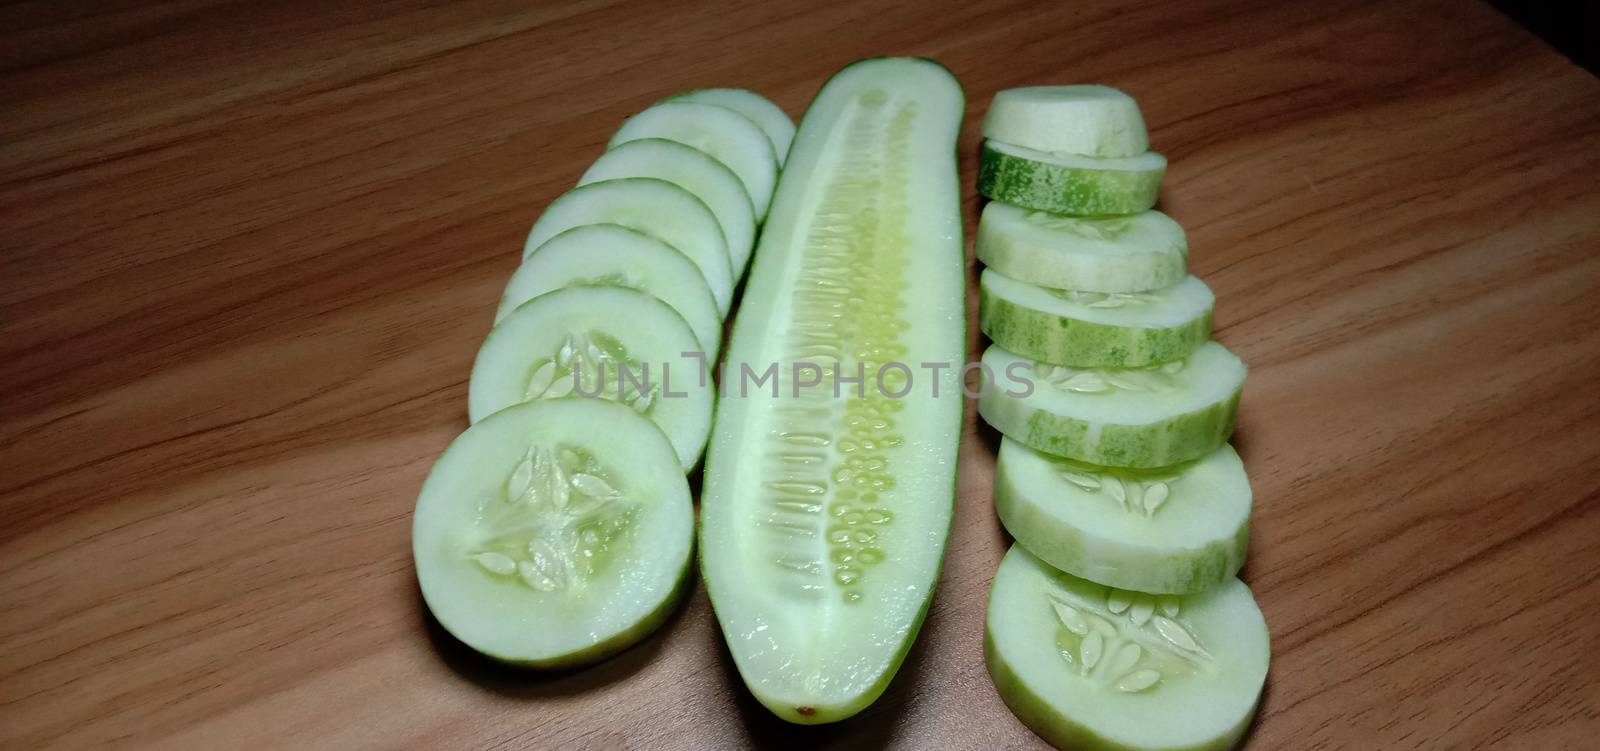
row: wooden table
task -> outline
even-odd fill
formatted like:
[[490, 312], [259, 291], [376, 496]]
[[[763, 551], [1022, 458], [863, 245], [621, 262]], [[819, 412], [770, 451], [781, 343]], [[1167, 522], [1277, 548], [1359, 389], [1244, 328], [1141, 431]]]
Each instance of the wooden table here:
[[1594, 748], [1600, 704], [1600, 83], [1488, 7], [1469, 0], [999, 4], [843, 2], [822, 7], [498, 2], [30, 2], [0, 8], [0, 512], [0, 745], [7, 747], [727, 748], [745, 746], [1032, 748], [1040, 743], [1001, 706], [982, 664], [983, 601], [1006, 540], [989, 505], [995, 434], [967, 420], [957, 517], [939, 592], [920, 639], [886, 696], [856, 720], [802, 729], [775, 722], [738, 685], [701, 587], [656, 637], [598, 668], [557, 676], [525, 675], [484, 662], [429, 622], [417, 593], [408, 541], [415, 492], [435, 456], [464, 425], [466, 373], [531, 220], [590, 163], [620, 119], [668, 92], [711, 85], [754, 87], [797, 115], [830, 72], [863, 55], [920, 54], [939, 58], [964, 81], [970, 106], [961, 146], [970, 228], [979, 119], [998, 88], [1046, 82], [1107, 82], [1134, 92], [1171, 167], [1162, 205], [1190, 230], [1193, 268], [1218, 292], [1216, 336], [1252, 365], [1237, 438], [1258, 498], [1247, 578], [1272, 626], [1274, 663], [1252, 748]]

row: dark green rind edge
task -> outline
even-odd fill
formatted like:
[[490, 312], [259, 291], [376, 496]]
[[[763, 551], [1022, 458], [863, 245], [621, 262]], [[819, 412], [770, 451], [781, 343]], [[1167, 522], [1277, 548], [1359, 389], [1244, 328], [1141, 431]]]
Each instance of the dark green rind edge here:
[[1141, 468], [1165, 467], [1199, 458], [1221, 446], [1232, 435], [1243, 381], [1230, 397], [1191, 412], [1174, 416], [1154, 423], [1139, 425], [1103, 424], [1099, 441], [1090, 444], [1086, 439], [1091, 423], [1069, 416], [1052, 414], [1029, 404], [1027, 398], [1009, 396], [996, 386], [985, 389], [979, 400], [979, 413], [988, 424], [1007, 436], [1041, 452], [1102, 466]]
[[1184, 358], [1210, 339], [1213, 316], [1211, 309], [1183, 324], [1166, 328], [1140, 328], [1097, 323], [1054, 314], [1020, 305], [980, 288], [979, 325], [983, 333], [1004, 349], [1025, 357], [1047, 363], [1066, 366], [1128, 368], [1167, 362]]
[[985, 144], [981, 154], [977, 187], [979, 193], [989, 198], [1032, 209], [1071, 215], [1116, 215], [1133, 213], [1150, 209], [1156, 204], [1164, 169], [1142, 172], [1065, 167], [1004, 154]]

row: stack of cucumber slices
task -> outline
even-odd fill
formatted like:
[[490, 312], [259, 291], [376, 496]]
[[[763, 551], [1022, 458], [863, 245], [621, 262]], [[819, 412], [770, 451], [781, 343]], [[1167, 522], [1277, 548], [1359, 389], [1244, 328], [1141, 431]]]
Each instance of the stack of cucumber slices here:
[[476, 357], [469, 384], [469, 427], [440, 457], [422, 488], [414, 517], [413, 542], [418, 578], [428, 607], [447, 631], [485, 655], [533, 667], [569, 666], [596, 660], [629, 646], [659, 626], [684, 588], [694, 535], [694, 511], [685, 473], [697, 466], [709, 438], [715, 393], [707, 371], [717, 358], [723, 326], [767, 209], [795, 126], [779, 108], [759, 95], [739, 89], [710, 89], [673, 96], [628, 119], [574, 188], [553, 201], [531, 228], [520, 268], [510, 277], [492, 329]]
[[1187, 273], [1187, 241], [1181, 226], [1153, 208], [1167, 161], [1149, 148], [1143, 118], [1133, 98], [1105, 86], [1041, 86], [1004, 91], [995, 97], [985, 122], [978, 190], [991, 200], [982, 213], [975, 246], [986, 267], [980, 279], [980, 328], [994, 342], [982, 357], [986, 370], [1012, 385], [983, 390], [980, 415], [1003, 434], [996, 472], [995, 507], [1015, 542], [995, 577], [987, 614], [986, 657], [991, 674], [1006, 704], [1038, 735], [1062, 748], [1175, 749], [1231, 747], [1247, 729], [1265, 680], [1269, 654], [1266, 624], [1249, 589], [1235, 577], [1245, 558], [1252, 498], [1242, 461], [1228, 443], [1247, 368], [1233, 353], [1210, 339], [1214, 295], [1203, 282]]

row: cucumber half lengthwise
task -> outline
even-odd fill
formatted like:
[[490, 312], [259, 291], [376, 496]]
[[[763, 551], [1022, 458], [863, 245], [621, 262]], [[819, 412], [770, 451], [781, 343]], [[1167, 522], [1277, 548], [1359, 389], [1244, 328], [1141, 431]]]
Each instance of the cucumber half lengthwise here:
[[[962, 395], [951, 368], [941, 371], [936, 394], [925, 370], [909, 383], [897, 369], [884, 369], [886, 389], [874, 385], [884, 363], [961, 362], [964, 340], [964, 275], [955, 146], [964, 103], [960, 86], [945, 68], [926, 60], [880, 57], [844, 68], [823, 87], [801, 123], [753, 264], [747, 290], [726, 354], [729, 369], [706, 467], [701, 516], [702, 564], [708, 592], [740, 675], [757, 699], [776, 715], [794, 723], [832, 722], [852, 716], [877, 699], [897, 670], [925, 615], [940, 566], [952, 514]], [[779, 363], [779, 394], [758, 387], [741, 396], [734, 374], [746, 365], [757, 371]], [[822, 384], [793, 391], [789, 368], [799, 362], [823, 368]], [[833, 377], [853, 378], [865, 374], [864, 398], [847, 383], [836, 393]]]
[[693, 507], [674, 449], [654, 424], [622, 405], [596, 399], [568, 398], [524, 404], [504, 410], [466, 429], [440, 457], [423, 485], [413, 519], [413, 552], [419, 584], [428, 607], [444, 628], [467, 645], [493, 658], [533, 667], [566, 667], [599, 660], [638, 641], [661, 624], [682, 592], [693, 542]]
[[1054, 570], [1015, 545], [1002, 562], [991, 589], [985, 634], [985, 660], [1000, 697], [1026, 726], [1058, 748], [1157, 751], [1232, 748], [1248, 728], [1266, 678], [1270, 655], [1268, 628], [1250, 590], [1236, 578], [1199, 594], [1158, 596], [1104, 587]]

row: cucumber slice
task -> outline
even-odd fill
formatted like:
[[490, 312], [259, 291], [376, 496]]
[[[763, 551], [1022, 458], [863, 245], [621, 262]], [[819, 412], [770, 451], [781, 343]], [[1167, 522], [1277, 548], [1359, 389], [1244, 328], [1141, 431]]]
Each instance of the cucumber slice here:
[[1037, 210], [1076, 215], [1119, 215], [1144, 211], [1155, 205], [1166, 164], [1166, 158], [1157, 152], [1147, 151], [1132, 157], [1102, 158], [1045, 152], [993, 141], [985, 141], [982, 150], [978, 181], [978, 192], [989, 198]]
[[1000, 519], [1019, 545], [1057, 569], [1100, 584], [1144, 592], [1185, 594], [1212, 588], [1232, 578], [1242, 566], [1247, 550], [1252, 493], [1242, 462], [1231, 446], [1225, 445], [1194, 462], [1155, 471], [1115, 470], [1044, 455], [1008, 438], [1001, 441], [993, 502]]
[[1221, 446], [1232, 432], [1237, 406], [1247, 367], [1222, 345], [1208, 341], [1186, 359], [1140, 369], [1087, 370], [1037, 363], [991, 345], [981, 361], [1001, 381], [981, 391], [978, 412], [989, 424], [1007, 436], [1045, 453], [1103, 466], [1143, 468], [1165, 467], [1199, 458]]
[[769, 99], [749, 90], [732, 88], [712, 88], [692, 91], [669, 98], [669, 101], [687, 101], [720, 106], [733, 110], [755, 122], [767, 137], [773, 147], [780, 167], [785, 163], [795, 132], [795, 125], [788, 115]]
[[652, 106], [627, 120], [611, 139], [608, 149], [628, 142], [648, 138], [661, 138], [678, 142], [703, 151], [725, 165], [739, 177], [751, 201], [758, 222], [765, 217], [777, 178], [778, 159], [771, 143], [757, 124], [739, 113], [722, 106], [684, 101], [666, 101]]
[[591, 183], [573, 189], [554, 200], [535, 223], [525, 244], [524, 261], [552, 237], [575, 227], [590, 224], [616, 224], [641, 232], [664, 242], [693, 261], [710, 287], [720, 314], [727, 315], [733, 287], [730, 257], [720, 226], [709, 208], [691, 193], [669, 182], [653, 178], [629, 178]]
[[[898, 669], [923, 620], [938, 573], [951, 520], [963, 399], [952, 368], [907, 382], [900, 371], [886, 368], [881, 391], [874, 383], [884, 363], [961, 362], [964, 342], [964, 272], [955, 145], [963, 108], [961, 88], [949, 71], [925, 59], [879, 58], [848, 65], [823, 87], [802, 122], [758, 251], [726, 361], [749, 365], [813, 363], [825, 371], [820, 385], [794, 390], [808, 374], [783, 371], [778, 395], [757, 387], [742, 397], [726, 383], [702, 493], [702, 564], [707, 588], [736, 666], [755, 697], [778, 717], [797, 723], [832, 722], [854, 715], [877, 698]], [[843, 382], [836, 396], [833, 377], [854, 378], [859, 367], [867, 380], [860, 399]]]
[[698, 343], [687, 323], [667, 304], [647, 294], [622, 287], [568, 287], [538, 297], [518, 307], [492, 329], [476, 357], [469, 383], [469, 417], [475, 423], [515, 403], [577, 395], [624, 402], [660, 426], [679, 456], [683, 471], [696, 465], [709, 433], [713, 396], [696, 357]]
[[683, 592], [693, 541], [693, 506], [673, 448], [655, 426], [625, 406], [594, 399], [563, 399], [526, 404], [506, 409], [466, 429], [439, 458], [422, 487], [413, 519], [413, 551], [418, 581], [427, 606], [445, 629], [475, 650], [500, 660], [536, 667], [562, 667], [596, 661], [637, 642], [661, 624]]
[[1120, 90], [1102, 85], [1059, 85], [1015, 88], [999, 92], [994, 97], [982, 126], [982, 135], [986, 138], [1035, 150], [1102, 157], [1129, 157], [1148, 151], [1149, 144], [1145, 123], [1135, 99]]
[[1074, 217], [1032, 210], [997, 201], [986, 203], [980, 219], [975, 245], [978, 259], [1002, 275], [1051, 288], [1104, 293], [1141, 292], [1175, 285], [1187, 275], [1187, 243], [1184, 229], [1162, 212], [1147, 211], [1125, 216], [1100, 218]]
[[616, 286], [640, 290], [668, 304], [688, 323], [708, 361], [715, 361], [720, 344], [722, 320], [710, 288], [693, 262], [666, 244], [647, 235], [615, 224], [592, 224], [565, 230], [537, 248], [510, 278], [495, 320], [500, 322], [525, 302], [556, 289], [575, 286]]
[[711, 211], [721, 228], [730, 259], [732, 276], [735, 281], [741, 276], [752, 250], [756, 228], [753, 208], [740, 180], [720, 162], [699, 150], [666, 139], [642, 139], [620, 145], [604, 153], [579, 180], [579, 186], [606, 180], [629, 178], [656, 178], [675, 184], [699, 198]]
[[1136, 367], [1182, 359], [1210, 339], [1214, 297], [1208, 286], [1192, 275], [1170, 288], [1140, 293], [1099, 293], [1049, 289], [1021, 282], [985, 269], [980, 278], [980, 327], [996, 344], [1016, 354], [1046, 363], [1082, 367]]
[[1232, 748], [1251, 724], [1271, 659], [1268, 628], [1250, 590], [1236, 578], [1199, 594], [1155, 596], [1104, 587], [1053, 570], [1018, 546], [1013, 546], [1003, 560], [991, 587], [985, 630], [985, 661], [1000, 696], [1023, 723], [1057, 748], [1158, 751]]

